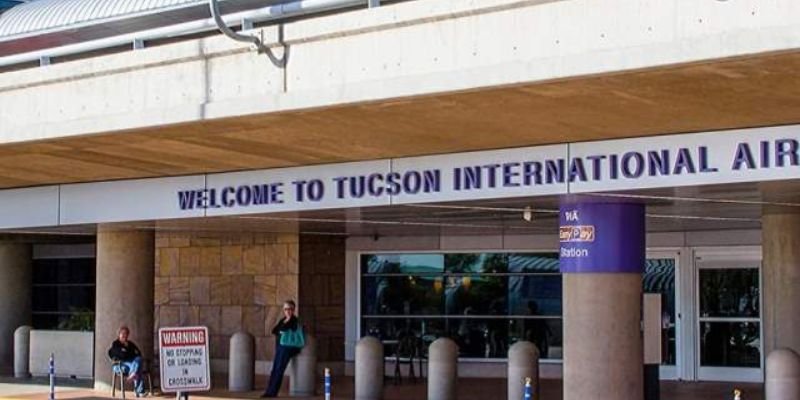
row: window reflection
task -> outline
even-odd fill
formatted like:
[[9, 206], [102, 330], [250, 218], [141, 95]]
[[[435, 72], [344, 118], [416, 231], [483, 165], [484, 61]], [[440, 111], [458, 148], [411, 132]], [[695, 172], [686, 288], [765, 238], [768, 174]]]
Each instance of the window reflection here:
[[555, 274], [549, 275], [537, 275], [511, 276], [509, 279], [509, 292], [508, 296], [509, 304], [509, 315], [554, 316], [561, 316], [562, 312], [562, 279], [561, 275]]
[[757, 268], [748, 268], [746, 269], [701, 269], [699, 274], [700, 282], [700, 303], [701, 317], [756, 317], [760, 316], [759, 307], [759, 277]]
[[[386, 354], [390, 354], [400, 338], [410, 334], [420, 339], [420, 343], [428, 344], [439, 337], [448, 336], [459, 344], [461, 358], [506, 358], [509, 346], [522, 339], [536, 343], [542, 359], [561, 359], [563, 351], [562, 296], [562, 277], [559, 272], [558, 253], [434, 253], [428, 254], [366, 254], [361, 257], [362, 335], [372, 335], [384, 341]], [[663, 293], [667, 338], [665, 361], [674, 362], [674, 315], [674, 259], [649, 261], [643, 284], [646, 290]]]
[[445, 266], [445, 271], [449, 273], [503, 273], [508, 272], [508, 255], [500, 253], [456, 253], [452, 254], [446, 254], [444, 258]]
[[437, 276], [410, 275], [408, 276], [365, 276], [362, 280], [362, 308], [367, 315], [438, 315], [443, 313], [442, 278]]
[[508, 333], [508, 320], [503, 318], [485, 319], [472, 318], [468, 319], [449, 319], [449, 324], [448, 335], [458, 344], [461, 357], [482, 358], [502, 358], [506, 357], [509, 344]]
[[518, 273], [548, 273], [557, 274], [560, 272], [559, 267], [559, 259], [557, 253], [513, 253], [508, 255], [509, 272]]
[[451, 315], [507, 315], [507, 307], [508, 277], [504, 276], [468, 275], [466, 276], [453, 276], [447, 277], [445, 294], [446, 314]]
[[368, 254], [361, 257], [362, 285], [362, 334], [376, 336], [383, 341], [388, 353], [406, 334], [421, 338], [421, 343], [429, 343], [441, 336], [450, 337], [459, 344], [462, 358], [505, 358], [510, 345], [519, 340], [529, 340], [540, 346], [542, 358], [560, 358], [562, 337], [561, 310], [562, 281], [558, 269], [558, 255], [554, 253], [440, 253], [436, 254]]
[[407, 274], [411, 275], [430, 274], [438, 274], [444, 271], [444, 255], [440, 254], [367, 254], [362, 256], [362, 273], [367, 274]]
[[701, 366], [728, 367], [760, 367], [760, 338], [759, 323], [753, 322], [701, 322]]
[[561, 359], [563, 352], [563, 326], [561, 318], [542, 317], [538, 318], [518, 318], [510, 320], [509, 329], [509, 337], [512, 344], [520, 340], [526, 340], [535, 343], [540, 352], [540, 358], [545, 359]]

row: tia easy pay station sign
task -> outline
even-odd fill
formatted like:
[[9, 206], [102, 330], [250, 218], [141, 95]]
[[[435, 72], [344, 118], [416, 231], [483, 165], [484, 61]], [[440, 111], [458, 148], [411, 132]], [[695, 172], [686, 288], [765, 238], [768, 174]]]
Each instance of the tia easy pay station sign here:
[[211, 385], [210, 378], [208, 331], [207, 327], [178, 327], [174, 328], [159, 328], [161, 385], [164, 392], [185, 392], [210, 390]]

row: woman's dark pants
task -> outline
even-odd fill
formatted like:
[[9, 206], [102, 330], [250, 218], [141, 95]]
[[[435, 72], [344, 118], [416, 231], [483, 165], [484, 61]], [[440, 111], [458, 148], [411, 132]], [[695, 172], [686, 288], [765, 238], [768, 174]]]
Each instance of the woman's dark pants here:
[[300, 352], [300, 349], [295, 347], [289, 347], [278, 344], [276, 347], [276, 351], [272, 367], [269, 383], [267, 388], [265, 394], [269, 396], [276, 396], [280, 390], [283, 376], [290, 360]]

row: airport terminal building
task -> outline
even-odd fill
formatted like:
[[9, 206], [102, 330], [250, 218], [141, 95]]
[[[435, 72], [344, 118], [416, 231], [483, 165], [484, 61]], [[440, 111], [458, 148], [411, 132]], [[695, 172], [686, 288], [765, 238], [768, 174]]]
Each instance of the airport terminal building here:
[[258, 372], [268, 372], [276, 339], [269, 333], [285, 299], [294, 299], [307, 330], [316, 337], [320, 363], [340, 375], [353, 373], [356, 343], [366, 335], [381, 339], [388, 357], [402, 337], [413, 337], [424, 345], [447, 336], [459, 345], [459, 377], [503, 377], [509, 346], [526, 339], [540, 348], [542, 377], [564, 378], [564, 399], [584, 399], [602, 388], [618, 399], [641, 399], [643, 380], [642, 294], [661, 294], [660, 379], [694, 381], [764, 382], [766, 357], [778, 347], [800, 351], [800, 132], [800, 5], [794, 1], [572, 0], [389, 1], [363, 0], [228, 0], [220, 3], [225, 22], [255, 45], [220, 35], [204, 0], [120, 0], [11, 1], [0, 15], [0, 373], [12, 372], [14, 331], [25, 324], [35, 331], [82, 333], [83, 375], [94, 377], [97, 386], [108, 385], [106, 349], [122, 323], [130, 326], [133, 340], [157, 359], [156, 331], [162, 327], [207, 325], [211, 338], [211, 363], [215, 373], [227, 372], [230, 335], [243, 331], [255, 336]]

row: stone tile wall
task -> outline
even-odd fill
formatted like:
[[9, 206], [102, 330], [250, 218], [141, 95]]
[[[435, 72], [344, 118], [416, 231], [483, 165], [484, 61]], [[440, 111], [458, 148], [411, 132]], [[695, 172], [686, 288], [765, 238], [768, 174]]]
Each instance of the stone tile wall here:
[[300, 240], [300, 263], [299, 312], [305, 326], [316, 334], [318, 341], [318, 361], [344, 362], [345, 322], [345, 238], [333, 236], [321, 236], [301, 235]]
[[286, 299], [298, 300], [299, 276], [299, 237], [293, 234], [229, 233], [156, 233], [155, 316], [156, 335], [159, 327], [201, 325], [209, 326], [212, 359], [228, 359], [229, 337], [242, 329], [256, 336], [256, 360], [272, 361], [275, 338], [268, 332], [281, 313], [282, 302]]

